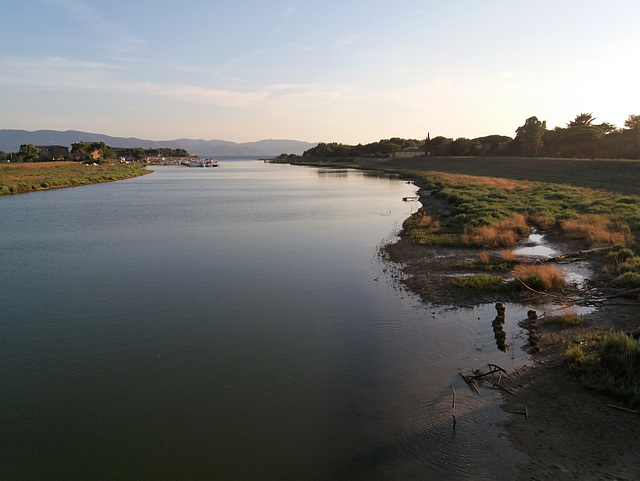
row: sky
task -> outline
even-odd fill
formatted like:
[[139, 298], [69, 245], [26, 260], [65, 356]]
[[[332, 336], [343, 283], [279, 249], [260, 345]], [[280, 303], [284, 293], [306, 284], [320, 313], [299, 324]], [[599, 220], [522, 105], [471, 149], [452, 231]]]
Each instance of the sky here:
[[629, 115], [640, 114], [640, 3], [636, 0], [418, 0], [322, 0], [181, 0], [0, 0], [0, 129], [50, 130], [78, 130], [115, 136], [162, 140], [185, 138], [241, 142], [276, 139], [363, 144], [391, 137], [422, 139], [436, 136], [473, 138], [493, 134], [513, 136], [529, 116], [546, 121], [548, 128], [563, 127], [581, 113], [592, 113], [597, 123], [608, 122], [622, 128]]

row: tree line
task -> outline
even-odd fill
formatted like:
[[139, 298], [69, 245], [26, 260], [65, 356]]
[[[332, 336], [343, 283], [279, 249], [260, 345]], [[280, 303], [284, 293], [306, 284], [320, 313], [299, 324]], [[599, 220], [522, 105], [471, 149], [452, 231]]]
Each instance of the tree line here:
[[591, 113], [581, 113], [563, 127], [557, 127], [548, 131], [545, 121], [541, 121], [535, 116], [527, 119], [523, 125], [517, 128], [515, 138], [501, 135], [492, 135], [471, 139], [462, 137], [456, 139], [439, 136], [432, 138], [428, 135], [425, 140], [394, 138], [382, 140], [365, 145], [359, 144], [355, 146], [338, 143], [321, 143], [303, 153], [303, 157], [324, 157], [328, 158], [349, 157], [380, 157], [409, 148], [418, 148], [424, 150], [425, 155], [440, 156], [530, 156], [572, 158], [617, 158], [636, 159], [640, 158], [640, 115], [629, 115], [622, 129], [606, 122], [598, 124]]
[[175, 149], [169, 148], [164, 148], [144, 149], [140, 147], [137, 147], [132, 149], [122, 148], [113, 148], [114, 151], [119, 158], [123, 157], [131, 160], [140, 161], [150, 158], [179, 158], [190, 157], [190, 155], [186, 149], [180, 148]]
[[[90, 160], [94, 162], [98, 162], [104, 160], [114, 160], [118, 158], [123, 158], [134, 161], [142, 161], [150, 157], [157, 158], [176, 158], [191, 157], [186, 149], [179, 148], [175, 149], [169, 148], [164, 148], [144, 149], [140, 147], [134, 148], [123, 148], [111, 147], [102, 142], [78, 142], [73, 144], [69, 156], [62, 160]], [[53, 159], [43, 158], [39, 149], [35, 146], [31, 144], [22, 144], [17, 152], [8, 152], [0, 151], [0, 161], [23, 162], [32, 162], [52, 160]]]

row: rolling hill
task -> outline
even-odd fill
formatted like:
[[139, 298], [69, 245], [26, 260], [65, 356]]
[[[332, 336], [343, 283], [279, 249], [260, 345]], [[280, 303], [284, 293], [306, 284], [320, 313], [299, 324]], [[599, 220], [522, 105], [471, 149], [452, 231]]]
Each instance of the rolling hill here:
[[252, 142], [240, 143], [222, 140], [184, 139], [165, 140], [159, 141], [135, 138], [115, 137], [106, 135], [73, 130], [67, 131], [43, 130], [33, 131], [6, 129], [0, 129], [0, 150], [7, 152], [17, 152], [21, 144], [46, 145], [61, 145], [70, 147], [72, 143], [81, 141], [92, 142], [103, 142], [112, 147], [132, 148], [141, 147], [146, 149], [164, 147], [185, 149], [191, 154], [201, 156], [274, 156], [283, 153], [295, 154], [299, 155], [318, 144], [293, 140], [281, 140], [271, 139]]

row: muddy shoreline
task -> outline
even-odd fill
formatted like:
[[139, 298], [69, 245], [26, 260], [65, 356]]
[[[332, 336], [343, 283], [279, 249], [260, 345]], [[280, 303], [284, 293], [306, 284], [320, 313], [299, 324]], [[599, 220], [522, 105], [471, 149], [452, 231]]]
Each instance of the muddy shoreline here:
[[[579, 327], [561, 327], [542, 318], [539, 323], [540, 343], [532, 353], [532, 364], [512, 373], [505, 384], [516, 396], [505, 395], [503, 409], [512, 414], [504, 426], [514, 447], [528, 457], [528, 461], [517, 468], [517, 480], [573, 479], [590, 480], [635, 480], [640, 478], [640, 415], [614, 409], [607, 405], [620, 405], [616, 399], [582, 388], [563, 363], [564, 352], [571, 342], [587, 342], [593, 332], [605, 332], [611, 328], [629, 330], [640, 326], [638, 303], [632, 300], [612, 299], [606, 302], [598, 302], [594, 311], [584, 316], [585, 322]], [[454, 289], [445, 281], [455, 263], [477, 259], [478, 248], [453, 248], [416, 245], [402, 239], [385, 247], [384, 251], [390, 260], [400, 265], [403, 276], [402, 283], [428, 304], [466, 306], [497, 302], [532, 303], [531, 293], [512, 294]], [[593, 303], [594, 290], [605, 296], [610, 293], [601, 275], [605, 261], [604, 254], [589, 256], [587, 261], [592, 275], [581, 299], [578, 289], [566, 294], [579, 304]], [[420, 200], [426, 212], [438, 214], [448, 207], [427, 191], [420, 190]], [[578, 246], [566, 245], [567, 252]]]

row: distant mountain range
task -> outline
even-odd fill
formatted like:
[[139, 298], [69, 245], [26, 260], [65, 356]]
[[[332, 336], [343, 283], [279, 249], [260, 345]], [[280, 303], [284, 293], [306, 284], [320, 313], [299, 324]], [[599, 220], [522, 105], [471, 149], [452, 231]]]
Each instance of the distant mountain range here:
[[284, 153], [301, 155], [304, 151], [316, 146], [318, 144], [292, 140], [264, 140], [242, 143], [220, 140], [182, 139], [159, 141], [132, 138], [117, 137], [80, 131], [63, 131], [45, 130], [31, 131], [7, 129], [0, 129], [0, 150], [7, 152], [17, 152], [22, 144], [45, 145], [60, 145], [70, 147], [72, 143], [81, 141], [92, 142], [103, 142], [112, 147], [132, 148], [139, 147], [147, 149], [163, 147], [186, 149], [191, 155], [206, 156], [274, 156]]

